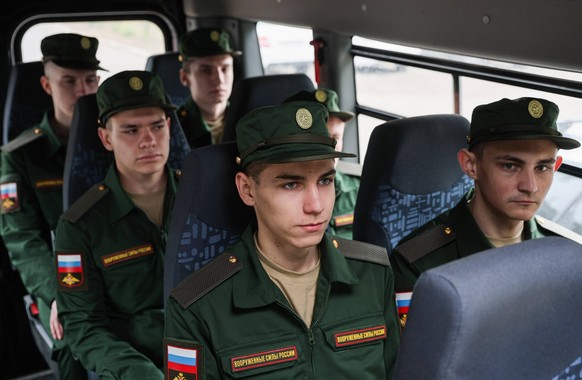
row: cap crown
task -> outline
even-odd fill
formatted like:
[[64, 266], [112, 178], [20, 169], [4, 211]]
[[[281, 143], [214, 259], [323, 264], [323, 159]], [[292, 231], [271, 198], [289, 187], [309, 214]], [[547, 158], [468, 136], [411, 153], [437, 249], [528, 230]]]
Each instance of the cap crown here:
[[192, 58], [225, 54], [229, 54], [235, 56], [242, 54], [240, 51], [236, 51], [231, 48], [230, 41], [230, 34], [225, 30], [213, 28], [200, 28], [186, 33], [181, 37], [180, 42], [179, 51], [181, 60], [184, 61]]
[[336, 116], [344, 121], [348, 121], [354, 117], [354, 114], [350, 112], [341, 111], [339, 107], [339, 98], [337, 94], [334, 90], [324, 88], [320, 88], [312, 91], [304, 90], [300, 91], [286, 99], [284, 103], [292, 101], [312, 101], [320, 103], [326, 107], [330, 116]]
[[79, 69], [86, 69], [103, 70], [99, 65], [100, 61], [95, 58], [99, 43], [97, 39], [93, 37], [89, 37], [71, 33], [65, 33], [48, 36], [41, 41], [41, 51], [43, 55], [43, 62], [47, 62], [51, 61], [60, 66], [68, 68]]
[[99, 118], [102, 125], [104, 125], [107, 118], [114, 114], [125, 110], [150, 107], [159, 107], [165, 110], [172, 110], [176, 108], [167, 102], [165, 93], [161, 79], [156, 74], [146, 71], [123, 71], [105, 80], [99, 88], [96, 95], [97, 102], [99, 109]]

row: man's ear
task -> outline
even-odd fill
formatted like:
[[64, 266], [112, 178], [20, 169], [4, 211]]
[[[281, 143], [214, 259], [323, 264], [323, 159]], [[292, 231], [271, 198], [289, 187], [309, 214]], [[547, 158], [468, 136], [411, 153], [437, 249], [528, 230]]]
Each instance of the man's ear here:
[[189, 87], [189, 80], [187, 74], [182, 67], [179, 71], [179, 77], [181, 84], [185, 87]]
[[239, 195], [244, 203], [248, 206], [255, 206], [254, 191], [254, 187], [255, 183], [253, 181], [249, 176], [242, 172], [238, 172], [235, 177], [235, 181]]
[[46, 93], [50, 96], [52, 95], [51, 87], [50, 84], [49, 79], [46, 75], [42, 75], [40, 78], [40, 82], [41, 86]]
[[463, 171], [468, 176], [474, 180], [478, 179], [477, 178], [477, 159], [476, 154], [472, 152], [465, 148], [458, 151], [457, 158], [460, 166]]
[[111, 137], [109, 135], [110, 131], [105, 127], [99, 127], [98, 130], [98, 135], [104, 147], [109, 151], [113, 151], [113, 147], [110, 142], [109, 138]]
[[555, 162], [554, 172], [557, 172], [562, 164], [563, 162], [563, 157], [559, 155], [556, 158], [556, 164]]

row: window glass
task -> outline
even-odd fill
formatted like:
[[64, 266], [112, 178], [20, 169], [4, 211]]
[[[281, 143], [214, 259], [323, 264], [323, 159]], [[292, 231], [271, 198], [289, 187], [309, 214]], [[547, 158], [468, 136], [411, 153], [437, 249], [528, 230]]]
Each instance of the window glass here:
[[108, 70], [99, 72], [102, 81], [108, 77], [123, 70], [144, 70], [148, 56], [165, 52], [165, 44], [162, 30], [155, 23], [145, 20], [125, 20], [121, 21], [102, 21], [43, 23], [34, 25], [25, 32], [22, 42], [22, 56], [24, 62], [39, 60], [43, 57], [40, 50], [41, 40], [47, 36], [59, 33], [76, 33], [97, 38], [99, 42], [99, 47], [97, 53], [97, 59], [101, 61], [100, 66]]
[[315, 83], [314, 70], [314, 48], [310, 43], [313, 39], [313, 34], [311, 29], [306, 28], [285, 26], [276, 24], [261, 22], [257, 22], [257, 29], [261, 58], [265, 75], [304, 73]]
[[439, 113], [450, 113], [454, 112], [453, 80], [450, 74], [408, 66], [398, 65], [361, 57], [354, 57], [357, 102], [361, 105], [371, 107], [405, 117], [415, 116]]
[[375, 127], [384, 123], [384, 120], [379, 119], [365, 115], [360, 114], [357, 118], [358, 128], [359, 149], [358, 158], [359, 162], [363, 165], [368, 145], [371, 133]]
[[580, 178], [557, 172], [555, 174], [553, 183], [547, 195], [538, 212], [538, 214], [578, 233], [582, 235], [582, 186], [580, 186]]

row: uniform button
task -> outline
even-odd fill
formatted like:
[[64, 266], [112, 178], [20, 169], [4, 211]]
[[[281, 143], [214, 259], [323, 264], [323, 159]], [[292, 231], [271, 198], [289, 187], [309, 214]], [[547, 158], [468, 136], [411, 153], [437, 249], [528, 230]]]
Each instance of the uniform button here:
[[175, 171], [175, 173], [177, 177], [180, 177], [182, 174], [181, 169], [180, 171], [179, 169]]
[[332, 242], [335, 248], [338, 248], [339, 246], [338, 242], [336, 242], [338, 241], [334, 239]]
[[233, 264], [237, 262], [238, 260], [239, 259], [235, 256], [230, 256], [228, 260], [229, 262], [229, 263]]
[[104, 191], [106, 188], [106, 186], [102, 184], [103, 185], [99, 185], [98, 190], [100, 191]]
[[35, 134], [40, 134], [41, 133], [41, 129], [39, 128], [35, 128], [34, 131]]
[[450, 227], [446, 227], [444, 231], [446, 235], [450, 235], [452, 233], [452, 229]]

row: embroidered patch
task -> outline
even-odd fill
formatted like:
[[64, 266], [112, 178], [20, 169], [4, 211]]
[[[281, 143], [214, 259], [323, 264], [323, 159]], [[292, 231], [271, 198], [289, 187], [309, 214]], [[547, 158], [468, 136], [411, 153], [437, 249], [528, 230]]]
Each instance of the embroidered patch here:
[[167, 380], [190, 380], [203, 379], [203, 345], [170, 339], [164, 339], [164, 350], [165, 374]]
[[43, 190], [53, 189], [57, 188], [61, 188], [63, 185], [63, 179], [58, 178], [60, 179], [49, 179], [39, 180], [35, 181], [34, 186], [36, 189]]
[[152, 244], [147, 244], [111, 254], [102, 256], [102, 262], [105, 267], [109, 267], [111, 266], [125, 261], [154, 253], [154, 250]]
[[57, 262], [58, 282], [60, 287], [68, 289], [84, 287], [85, 282], [84, 271], [82, 259], [82, 254], [73, 254], [57, 253]]
[[298, 354], [296, 346], [290, 346], [282, 348], [231, 358], [231, 368], [232, 372], [237, 372], [288, 362], [298, 360]]
[[378, 326], [362, 329], [353, 330], [344, 332], [337, 333], [334, 335], [335, 339], [336, 348], [349, 346], [363, 343], [378, 340], [385, 339], [387, 330], [385, 325]]
[[2, 213], [8, 213], [18, 211], [20, 207], [18, 192], [18, 186], [17, 182], [8, 182], [0, 184], [1, 210]]
[[396, 292], [396, 302], [400, 323], [401, 327], [404, 328], [406, 323], [407, 317], [407, 313], [408, 313], [413, 292]]
[[355, 214], [351, 213], [349, 214], [342, 215], [336, 216], [334, 217], [335, 227], [339, 227], [347, 225], [353, 225], [354, 215]]

